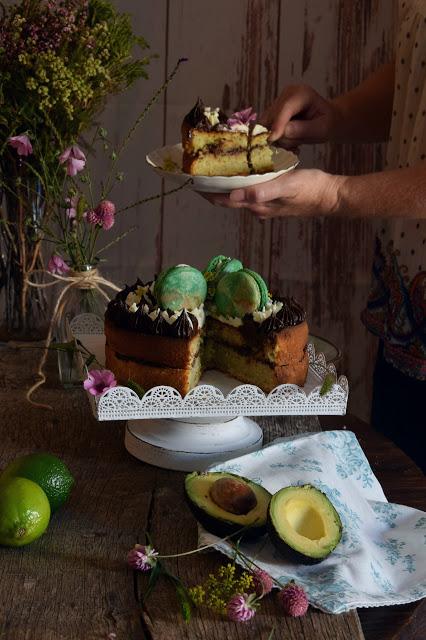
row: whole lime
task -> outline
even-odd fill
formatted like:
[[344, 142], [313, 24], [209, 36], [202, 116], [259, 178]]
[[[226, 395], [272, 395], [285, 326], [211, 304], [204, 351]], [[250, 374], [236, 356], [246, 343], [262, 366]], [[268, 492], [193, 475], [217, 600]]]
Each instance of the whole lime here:
[[60, 459], [53, 455], [48, 453], [35, 453], [24, 456], [18, 458], [9, 464], [3, 471], [0, 477], [0, 485], [5, 480], [17, 476], [29, 479], [38, 484], [44, 491], [49, 501], [52, 513], [54, 512], [67, 501], [74, 483], [74, 479], [68, 468]]
[[0, 545], [19, 547], [30, 543], [42, 535], [48, 526], [50, 518], [50, 505], [45, 493], [38, 484], [25, 478], [13, 477], [0, 483]]

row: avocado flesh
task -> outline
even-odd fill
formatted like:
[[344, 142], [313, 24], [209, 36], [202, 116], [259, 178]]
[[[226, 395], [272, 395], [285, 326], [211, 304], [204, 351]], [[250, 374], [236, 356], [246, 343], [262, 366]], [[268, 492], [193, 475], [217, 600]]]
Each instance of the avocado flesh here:
[[272, 541], [278, 550], [290, 559], [306, 563], [314, 563], [325, 559], [334, 549], [340, 541], [342, 532], [342, 525], [339, 515], [326, 495], [311, 485], [307, 485], [300, 487], [289, 487], [282, 489], [275, 494], [271, 500], [268, 517], [270, 536]]
[[[245, 538], [255, 538], [266, 533], [267, 512], [271, 494], [261, 486], [245, 478], [230, 473], [222, 472], [199, 473], [193, 472], [185, 477], [185, 492], [188, 503], [197, 520], [210, 532], [221, 537], [233, 534], [239, 531], [244, 527], [248, 527], [240, 534]], [[232, 478], [247, 484], [254, 493], [257, 501], [256, 506], [245, 514], [240, 515], [226, 511], [215, 503], [210, 496], [210, 489], [217, 480], [223, 478]]]

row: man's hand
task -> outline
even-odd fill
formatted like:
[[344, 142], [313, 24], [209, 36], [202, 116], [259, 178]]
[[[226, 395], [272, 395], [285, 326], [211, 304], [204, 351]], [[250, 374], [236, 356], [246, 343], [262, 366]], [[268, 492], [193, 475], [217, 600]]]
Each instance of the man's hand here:
[[261, 219], [284, 216], [291, 216], [308, 217], [329, 215], [338, 212], [340, 189], [346, 177], [332, 175], [316, 169], [308, 169], [306, 170], [296, 170], [269, 181], [241, 189], [234, 190], [229, 194], [201, 194], [209, 200], [214, 205], [239, 209], [244, 208], [248, 209]]
[[323, 98], [313, 89], [306, 85], [287, 86], [278, 97], [261, 116], [260, 121], [271, 130], [270, 142], [278, 141], [281, 145], [289, 149], [293, 149], [301, 144], [326, 142], [337, 137], [337, 131], [340, 121], [339, 109], [332, 103]]

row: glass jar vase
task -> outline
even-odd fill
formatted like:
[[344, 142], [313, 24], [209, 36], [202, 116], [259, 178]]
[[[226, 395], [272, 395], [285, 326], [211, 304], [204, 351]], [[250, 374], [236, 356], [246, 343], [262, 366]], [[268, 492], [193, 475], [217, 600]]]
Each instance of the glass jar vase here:
[[107, 302], [105, 298], [96, 286], [92, 278], [98, 276], [98, 270], [92, 265], [85, 265], [77, 271], [72, 270], [67, 274], [75, 279], [81, 277], [81, 283], [75, 283], [65, 295], [61, 308], [55, 332], [55, 339], [60, 345], [64, 345], [63, 349], [58, 345], [58, 363], [59, 377], [63, 386], [67, 388], [81, 385], [84, 374], [82, 366], [84, 361], [80, 352], [67, 346], [74, 340], [71, 330], [71, 321], [82, 314], [92, 314], [103, 320]]

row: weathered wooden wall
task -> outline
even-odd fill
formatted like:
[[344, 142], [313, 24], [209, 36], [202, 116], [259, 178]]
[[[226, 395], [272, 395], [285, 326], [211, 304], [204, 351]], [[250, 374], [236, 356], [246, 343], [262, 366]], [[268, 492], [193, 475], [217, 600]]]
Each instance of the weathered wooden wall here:
[[[119, 138], [180, 56], [189, 58], [165, 96], [148, 117], [130, 146], [122, 165], [127, 178], [115, 195], [120, 205], [168, 188], [145, 165], [145, 153], [158, 146], [179, 141], [180, 122], [199, 94], [209, 104], [231, 109], [252, 104], [260, 111], [288, 83], [308, 82], [324, 95], [333, 96], [355, 85], [373, 69], [392, 55], [395, 14], [394, 0], [199, 0], [159, 0], [155, 1], [116, 0], [118, 7], [133, 13], [135, 26], [147, 39], [160, 57], [151, 63], [150, 81], [143, 81], [129, 93], [110, 102], [105, 123], [115, 141]], [[295, 295], [307, 306], [312, 330], [336, 342], [345, 353], [341, 368], [349, 376], [351, 387], [351, 411], [368, 418], [375, 344], [360, 323], [359, 316], [368, 291], [373, 235], [372, 225], [365, 220], [334, 220], [330, 219], [257, 221], [250, 214], [215, 208], [193, 192], [182, 191], [173, 196], [163, 198], [123, 216], [119, 223], [121, 230], [136, 222], [140, 228], [111, 253], [106, 271], [119, 283], [134, 280], [136, 274], [146, 278], [166, 265], [183, 261], [202, 268], [210, 256], [217, 253], [238, 256], [269, 279], [272, 290]], [[303, 166], [318, 166], [330, 171], [356, 173], [381, 169], [383, 150], [376, 146], [318, 146], [301, 151]]]

